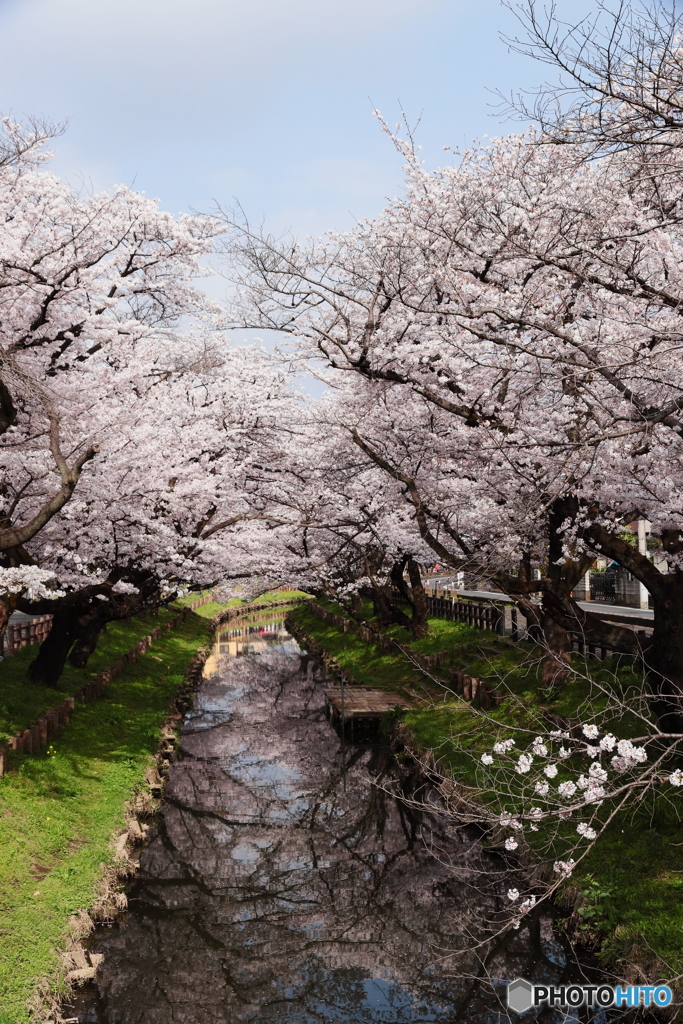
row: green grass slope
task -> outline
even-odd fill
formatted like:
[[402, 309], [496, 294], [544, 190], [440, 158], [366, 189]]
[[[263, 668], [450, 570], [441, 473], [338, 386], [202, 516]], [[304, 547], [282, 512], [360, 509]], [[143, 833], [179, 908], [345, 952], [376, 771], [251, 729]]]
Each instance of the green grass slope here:
[[[182, 684], [186, 667], [206, 638], [206, 620], [193, 616], [155, 642], [150, 652], [112, 681], [102, 698], [89, 705], [78, 705], [68, 726], [54, 739], [53, 752], [13, 758], [13, 770], [0, 780], [0, 1024], [22, 1024], [29, 1020], [27, 1001], [37, 981], [52, 974], [68, 916], [89, 905], [111, 855], [109, 839], [124, 821], [124, 803], [142, 782], [170, 702]], [[0, 701], [4, 709], [3, 728], [12, 733], [21, 720], [33, 719], [41, 708], [55, 704], [55, 691], [35, 694], [20, 675], [32, 652], [25, 650], [13, 662], [0, 665]], [[164, 619], [135, 620], [110, 627], [86, 672], [64, 678], [66, 692], [76, 690], [88, 676], [115, 660]], [[20, 698], [25, 697], [30, 711], [21, 711]]]
[[[627, 701], [639, 691], [640, 679], [630, 659], [612, 659], [605, 663], [573, 656], [579, 674], [555, 694], [542, 689], [537, 646], [501, 640], [490, 632], [439, 619], [430, 619], [430, 635], [412, 643], [409, 634], [399, 628], [384, 631], [424, 655], [452, 649], [452, 665], [436, 670], [437, 682], [427, 679], [400, 652], [384, 654], [378, 646], [365, 644], [355, 632], [344, 633], [322, 621], [303, 605], [292, 613], [296, 622], [359, 683], [424, 698], [401, 718], [415, 748], [433, 751], [443, 771], [467, 783], [476, 784], [479, 756], [497, 740], [510, 735], [509, 725], [547, 729], [550, 715], [582, 721], [603, 710], [607, 699], [597, 683], [616, 682]], [[633, 964], [651, 979], [671, 979], [683, 974], [683, 836], [681, 795], [669, 786], [667, 792], [653, 793], [614, 820], [566, 885], [585, 894], [582, 929], [605, 964], [630, 977]], [[449, 689], [448, 676], [454, 665], [473, 676], [499, 684], [509, 694], [500, 706], [482, 718]], [[604, 725], [619, 737], [637, 736], [643, 728], [629, 713], [606, 719]], [[567, 841], [573, 834], [573, 823], [566, 823]], [[541, 829], [536, 837], [539, 848], [546, 838]]]

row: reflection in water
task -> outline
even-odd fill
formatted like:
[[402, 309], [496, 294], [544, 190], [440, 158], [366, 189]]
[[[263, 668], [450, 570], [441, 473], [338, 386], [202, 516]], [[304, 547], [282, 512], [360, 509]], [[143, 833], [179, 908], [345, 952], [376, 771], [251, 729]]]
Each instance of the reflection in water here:
[[214, 678], [219, 675], [221, 664], [221, 656], [229, 655], [233, 657], [248, 654], [260, 654], [290, 639], [285, 631], [283, 618], [281, 616], [270, 621], [254, 624], [250, 622], [238, 622], [233, 626], [222, 628], [217, 635], [211, 654], [205, 666], [205, 677]]
[[[79, 1020], [112, 1024], [235, 1024], [252, 1021], [286, 1024], [420, 1024], [462, 1021], [501, 1022], [509, 1019], [502, 1002], [504, 982], [519, 975], [557, 982], [564, 969], [564, 956], [542, 920], [522, 929], [486, 955], [486, 964], [471, 953], [454, 961], [447, 952], [468, 946], [467, 934], [501, 905], [492, 877], [499, 863], [473, 840], [452, 839], [436, 822], [420, 820], [367, 778], [395, 771], [382, 746], [346, 746], [344, 772], [340, 740], [325, 718], [322, 677], [277, 623], [267, 639], [255, 633], [219, 639], [193, 712], [185, 720], [178, 760], [171, 766], [160, 833], [142, 854], [140, 871], [123, 924], [96, 932], [90, 947], [106, 955], [97, 990], [87, 997]], [[458, 875], [427, 851], [435, 843], [457, 861]], [[537, 1019], [558, 1022], [566, 1016], [555, 1013]]]

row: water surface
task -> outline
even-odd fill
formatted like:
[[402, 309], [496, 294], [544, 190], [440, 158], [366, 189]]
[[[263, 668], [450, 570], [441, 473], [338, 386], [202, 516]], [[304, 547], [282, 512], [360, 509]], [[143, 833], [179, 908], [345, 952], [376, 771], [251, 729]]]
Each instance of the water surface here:
[[[504, 1005], [504, 983], [518, 976], [555, 983], [571, 976], [561, 946], [553, 939], [550, 919], [540, 915], [527, 926], [473, 952], [477, 938], [484, 938], [483, 922], [501, 912], [509, 879], [500, 879], [501, 860], [480, 848], [477, 837], [410, 810], [381, 787], [382, 780], [410, 788], [415, 782], [402, 774], [380, 739], [354, 744], [335, 733], [324, 714], [323, 674], [286, 634], [281, 620], [267, 623], [268, 628], [235, 626], [219, 637], [193, 710], [184, 720], [179, 756], [170, 769], [159, 833], [141, 855], [140, 871], [130, 896], [130, 909], [117, 926], [97, 929], [89, 946], [106, 957], [96, 985], [79, 1003], [79, 1021], [95, 1024], [235, 1024], [254, 1021], [282, 1024], [444, 1024], [461, 1020], [493, 1024], [510, 1019]], [[556, 1012], [533, 1018], [550, 1022], [572, 1019]]]

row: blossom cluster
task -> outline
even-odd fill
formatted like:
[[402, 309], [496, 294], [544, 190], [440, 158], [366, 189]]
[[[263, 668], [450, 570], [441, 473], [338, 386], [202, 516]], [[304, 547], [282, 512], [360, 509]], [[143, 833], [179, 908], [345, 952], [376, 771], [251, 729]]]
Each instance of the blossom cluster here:
[[49, 570], [43, 570], [36, 566], [29, 565], [12, 568], [0, 568], [0, 595], [18, 595], [26, 594], [29, 599], [35, 599], [47, 597], [58, 597], [63, 595], [63, 591], [47, 585], [54, 581], [55, 573]]
[[[537, 832], [541, 821], [553, 819], [563, 820], [593, 804], [596, 810], [611, 796], [610, 771], [614, 773], [613, 780], [618, 787], [618, 775], [648, 764], [647, 748], [628, 739], [618, 739], [611, 731], [602, 733], [595, 723], [581, 726], [582, 736], [594, 742], [588, 745], [568, 731], [556, 730], [532, 738], [527, 752], [513, 752], [518, 743], [513, 739], [498, 740], [489, 751], [480, 755], [480, 762], [486, 770], [495, 767], [497, 782], [487, 786], [495, 791], [500, 788], [500, 769], [511, 773], [510, 782], [517, 775], [525, 777], [533, 773], [532, 778], [523, 784], [516, 811], [503, 811], [498, 818], [498, 824], [511, 833], [503, 839], [504, 849], [511, 853], [519, 849], [521, 837], [526, 830]], [[582, 841], [591, 844], [598, 839], [602, 827], [595, 813], [591, 821], [581, 820], [575, 826], [576, 843]], [[568, 878], [574, 869], [576, 861], [570, 857], [554, 861], [554, 872], [562, 878]], [[534, 805], [524, 807], [529, 789], [545, 800], [545, 807]], [[668, 776], [668, 782], [674, 787], [683, 787], [683, 770], [677, 769]], [[516, 913], [527, 907], [526, 903], [517, 904], [520, 894], [516, 887], [508, 890], [508, 899], [516, 905]], [[590, 759], [583, 771], [569, 766], [572, 756]], [[601, 759], [612, 755], [608, 763], [603, 764]]]

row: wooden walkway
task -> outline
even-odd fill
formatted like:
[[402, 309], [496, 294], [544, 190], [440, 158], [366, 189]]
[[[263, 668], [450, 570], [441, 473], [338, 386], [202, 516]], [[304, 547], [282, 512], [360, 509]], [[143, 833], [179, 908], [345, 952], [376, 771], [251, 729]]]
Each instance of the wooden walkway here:
[[[412, 702], [395, 693], [389, 693], [375, 688], [355, 685], [345, 685], [343, 689], [344, 693], [343, 708], [343, 718], [345, 722], [378, 720], [387, 712], [391, 711], [398, 706], [403, 709], [412, 708]], [[334, 720], [342, 720], [342, 686], [324, 688], [328, 712]]]

